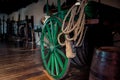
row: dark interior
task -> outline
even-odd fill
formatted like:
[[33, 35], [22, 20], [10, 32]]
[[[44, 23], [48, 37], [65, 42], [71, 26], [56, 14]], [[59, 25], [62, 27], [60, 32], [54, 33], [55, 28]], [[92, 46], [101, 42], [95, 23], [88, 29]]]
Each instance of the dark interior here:
[[28, 5], [38, 1], [39, 0], [0, 0], [0, 13], [5, 13], [9, 14], [13, 12], [18, 10], [19, 9], [26, 7]]

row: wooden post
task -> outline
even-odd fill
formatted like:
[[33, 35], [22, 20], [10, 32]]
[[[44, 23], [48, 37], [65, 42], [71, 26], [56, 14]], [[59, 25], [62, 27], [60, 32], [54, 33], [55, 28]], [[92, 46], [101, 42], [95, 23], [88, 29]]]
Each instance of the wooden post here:
[[[7, 27], [6, 32], [7, 30], [7, 35], [10, 35], [9, 34], [9, 23], [10, 19], [8, 18], [6, 22], [7, 23]], [[8, 36], [8, 37], [9, 37], [10, 36]]]
[[17, 25], [18, 26], [17, 29], [17, 35], [19, 38], [19, 32], [20, 20], [20, 14], [18, 14], [18, 18]]
[[4, 25], [5, 20], [5, 16], [3, 16], [3, 40], [5, 38], [5, 34], [4, 29], [5, 31], [4, 27], [5, 29], [5, 23]]
[[25, 37], [26, 42], [25, 43], [25, 47], [28, 48], [28, 32], [29, 20], [27, 14], [25, 18], [26, 20], [25, 28], [26, 32]]
[[1, 27], [2, 23], [1, 22], [1, 17], [0, 20], [0, 36], [1, 34]]
[[35, 49], [36, 47], [35, 37], [34, 26], [34, 18], [35, 17], [31, 16], [31, 20], [32, 32], [32, 43], [33, 41], [32, 49]]

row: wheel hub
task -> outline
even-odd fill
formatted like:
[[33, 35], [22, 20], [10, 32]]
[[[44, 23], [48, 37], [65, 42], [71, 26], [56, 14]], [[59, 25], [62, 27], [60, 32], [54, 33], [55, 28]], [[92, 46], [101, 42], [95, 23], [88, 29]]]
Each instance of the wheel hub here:
[[51, 51], [53, 51], [55, 47], [54, 45], [51, 45], [50, 48]]

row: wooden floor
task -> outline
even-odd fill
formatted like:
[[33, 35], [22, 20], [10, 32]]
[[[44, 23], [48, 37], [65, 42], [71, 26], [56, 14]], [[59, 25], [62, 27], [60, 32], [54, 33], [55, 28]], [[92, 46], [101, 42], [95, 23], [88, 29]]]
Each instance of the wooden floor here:
[[[2, 43], [0, 43], [0, 80], [49, 80], [49, 77], [48, 79], [43, 71], [45, 69], [43, 68], [42, 63], [40, 56], [40, 51], [39, 49], [33, 50], [25, 50], [21, 48], [14, 47], [10, 45]], [[72, 68], [68, 75], [63, 79], [61, 80], [87, 80], [87, 77], [85, 77], [86, 73], [85, 75], [79, 73], [83, 72], [75, 68]], [[45, 78], [42, 78], [43, 77]]]
[[10, 45], [2, 44], [1, 42], [0, 47], [0, 80], [26, 80], [32, 77], [36, 77], [42, 74], [43, 74], [43, 70], [42, 63], [40, 58], [40, 54], [39, 52], [41, 51], [37, 50], [28, 51], [30, 50], [24, 50], [20, 48], [11, 47]]

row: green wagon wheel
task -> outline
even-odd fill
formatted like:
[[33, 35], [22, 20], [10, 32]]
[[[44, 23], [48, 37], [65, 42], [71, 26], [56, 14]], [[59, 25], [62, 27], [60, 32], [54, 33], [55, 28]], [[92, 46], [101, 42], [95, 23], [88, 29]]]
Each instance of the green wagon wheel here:
[[45, 23], [42, 31], [41, 38], [41, 54], [43, 63], [46, 70], [53, 78], [58, 79], [62, 78], [66, 73], [68, 69], [69, 65], [69, 59], [66, 57], [65, 52], [65, 47], [60, 46], [57, 40], [57, 37], [60, 32], [61, 32], [61, 28], [62, 24], [60, 20], [56, 17], [50, 17]]

